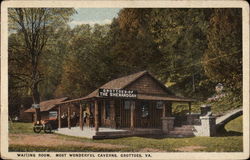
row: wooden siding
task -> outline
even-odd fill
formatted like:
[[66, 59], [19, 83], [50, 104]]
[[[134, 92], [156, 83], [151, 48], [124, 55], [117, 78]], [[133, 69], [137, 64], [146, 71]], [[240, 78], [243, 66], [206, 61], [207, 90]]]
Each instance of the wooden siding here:
[[139, 79], [135, 81], [125, 88], [125, 89], [132, 90], [137, 90], [138, 93], [153, 94], [166, 95], [168, 94], [163, 88], [159, 86], [159, 84], [148, 75], [145, 75], [139, 78]]
[[62, 115], [64, 114], [62, 113], [67, 114], [67, 110], [68, 106], [71, 107], [71, 113], [72, 115], [74, 111], [76, 114], [80, 114], [79, 113], [80, 106], [76, 105], [74, 105], [68, 104], [70, 105], [65, 105], [61, 106], [61, 115]]
[[[163, 109], [157, 109], [156, 106], [156, 101], [135, 101], [135, 107], [134, 122], [135, 128], [161, 128], [162, 124], [162, 120], [161, 119], [163, 115]], [[117, 125], [122, 128], [130, 128], [131, 122], [131, 111], [130, 109], [126, 109], [125, 111], [124, 104], [124, 100], [121, 100], [120, 110], [117, 116], [118, 117], [120, 118], [116, 119]], [[147, 117], [142, 117], [142, 104], [143, 102], [148, 104], [149, 105], [148, 112], [149, 113]], [[167, 111], [165, 112], [169, 112], [170, 108], [171, 109], [169, 105], [166, 105]], [[168, 113], [167, 113], [168, 115], [170, 114]]]
[[162, 109], [157, 109], [156, 106], [156, 102], [150, 101], [145, 101], [150, 104], [148, 109], [149, 113], [147, 117], [142, 117], [142, 101], [137, 101], [135, 111], [136, 112], [135, 119], [135, 127], [138, 128], [161, 128], [162, 124], [162, 119], [161, 121], [162, 113]]
[[20, 111], [19, 116], [19, 120], [23, 122], [33, 122], [33, 116], [32, 118], [33, 114], [34, 113], [27, 112], [23, 112], [27, 109], [23, 108], [21, 108]]
[[129, 120], [131, 120], [130, 116], [131, 114], [131, 110], [129, 109], [125, 109], [124, 106], [124, 101], [122, 100], [120, 112], [121, 118], [121, 127], [128, 128], [130, 127], [131, 121]]

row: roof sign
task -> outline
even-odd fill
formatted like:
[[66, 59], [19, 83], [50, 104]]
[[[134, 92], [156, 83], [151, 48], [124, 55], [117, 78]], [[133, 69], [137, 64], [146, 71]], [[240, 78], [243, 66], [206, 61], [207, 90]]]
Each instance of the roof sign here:
[[102, 97], [112, 97], [127, 98], [136, 98], [137, 96], [137, 91], [130, 90], [114, 89], [99, 89], [99, 96]]

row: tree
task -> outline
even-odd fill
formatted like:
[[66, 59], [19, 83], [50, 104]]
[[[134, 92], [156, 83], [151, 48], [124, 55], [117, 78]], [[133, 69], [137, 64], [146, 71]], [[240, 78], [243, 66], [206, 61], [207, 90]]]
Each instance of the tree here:
[[107, 35], [109, 31], [109, 25], [96, 25], [92, 27], [89, 25], [80, 25], [71, 30], [72, 37], [68, 43], [70, 49], [63, 64], [62, 69], [63, 70], [62, 77], [60, 84], [56, 90], [55, 93], [56, 96], [64, 95], [65, 96], [70, 96], [71, 98], [75, 98], [84, 96], [90, 92], [97, 88], [104, 83], [110, 80], [110, 73], [109, 66], [111, 66], [108, 51], [108, 46], [109, 40]]
[[147, 70], [152, 71], [154, 65], [159, 61], [162, 56], [154, 42], [150, 33], [148, 29], [150, 20], [150, 14], [152, 9], [135, 9], [128, 8], [122, 9], [119, 13], [119, 17], [112, 22], [111, 27], [111, 32], [110, 34], [112, 38], [111, 42], [111, 46], [110, 53], [113, 58], [116, 67], [120, 75], [126, 75], [130, 73], [147, 69]]
[[215, 9], [211, 17], [210, 21], [210, 25], [207, 36], [208, 42], [208, 49], [205, 51], [203, 59], [204, 63], [203, 63], [206, 75], [213, 81], [217, 83], [222, 83], [237, 96], [242, 96], [242, 16], [241, 9]]
[[[113, 38], [113, 42], [111, 46], [111, 51], [112, 57], [116, 57], [115, 60], [120, 69], [126, 74], [141, 70], [148, 70], [155, 74], [163, 83], [170, 82], [175, 82], [173, 89], [188, 96], [196, 96], [206, 93], [205, 96], [208, 96], [207, 91], [210, 86], [211, 82], [208, 81], [200, 62], [207, 45], [206, 33], [212, 9], [165, 9], [161, 8], [147, 9], [127, 8], [121, 10], [117, 19], [114, 20], [111, 26], [111, 31]], [[205, 83], [209, 85], [206, 87], [199, 85]]]
[[[52, 99], [56, 97], [55, 95], [55, 91], [60, 84], [61, 78], [62, 80], [63, 70], [63, 65], [66, 60], [67, 57], [70, 52], [70, 45], [67, 43], [72, 39], [71, 28], [68, 26], [62, 26], [56, 30], [51, 38], [51, 43], [48, 44], [44, 51], [44, 53], [46, 53], [41, 56], [41, 70], [43, 70], [44, 76], [44, 80], [40, 83], [39, 92], [40, 90], [41, 99]], [[65, 95], [60, 95], [63, 96]]]
[[[23, 51], [28, 54], [23, 55], [28, 57], [27, 63], [30, 63], [29, 73], [25, 75], [30, 80], [28, 85], [31, 90], [34, 104], [40, 104], [40, 95], [38, 89], [40, 82], [44, 79], [43, 74], [39, 69], [40, 58], [43, 53], [45, 46], [49, 43], [50, 37], [54, 32], [58, 26], [65, 24], [69, 20], [69, 16], [75, 12], [74, 9], [64, 9], [42, 8], [24, 8], [26, 9], [18, 8], [12, 8], [8, 10], [10, 22], [10, 29], [13, 33], [15, 31], [20, 33], [24, 41], [25, 50]], [[39, 113], [39, 109], [36, 109], [35, 120], [39, 120], [40, 118]]]

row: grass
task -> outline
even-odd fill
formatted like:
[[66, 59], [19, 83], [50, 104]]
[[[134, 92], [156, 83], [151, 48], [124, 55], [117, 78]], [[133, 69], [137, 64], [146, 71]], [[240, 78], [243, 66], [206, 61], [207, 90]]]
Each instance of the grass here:
[[15, 122], [9, 122], [9, 133], [16, 134], [31, 134], [35, 133], [33, 131], [33, 124], [31, 123]]
[[206, 147], [194, 151], [218, 152], [243, 152], [242, 145], [243, 147], [242, 140], [242, 136], [230, 136], [228, 137], [204, 137], [182, 138], [170, 138], [156, 139], [152, 138], [134, 137], [121, 138], [117, 139], [93, 140], [88, 140], [83, 138], [79, 138], [71, 137], [68, 140], [84, 142], [115, 144], [119, 144], [127, 146], [126, 148], [111, 148], [113, 149], [105, 148], [84, 147], [76, 146], [59, 146], [53, 147], [49, 146], [43, 147], [39, 146], [17, 145], [10, 145], [9, 150], [12, 151], [37, 151], [64, 152], [68, 151], [77, 152], [90, 152], [88, 151], [97, 152], [110, 152], [114, 151], [119, 152], [137, 152], [144, 148], [148, 148], [157, 149], [163, 151], [174, 152], [178, 152], [178, 149], [182, 147], [195, 146], [201, 146]]
[[40, 152], [111, 152], [120, 151], [119, 149], [113, 148], [115, 149], [101, 148], [88, 147], [74, 146], [55, 146], [57, 147], [49, 146], [38, 146], [24, 145], [26, 146], [20, 145], [10, 145], [9, 148], [10, 151], [19, 152], [35, 152], [33, 151]]
[[243, 131], [243, 122], [242, 124], [243, 120], [243, 116], [239, 116], [241, 117], [238, 117], [226, 124], [225, 127], [226, 131], [231, 132], [229, 131], [238, 132], [242, 133]]
[[177, 151], [177, 149], [181, 147], [194, 146], [203, 146], [207, 148], [196, 150], [198, 151], [219, 152], [231, 152], [242, 151], [242, 137], [238, 136], [239, 137], [233, 136], [231, 137], [203, 137], [181, 138], [165, 138], [161, 139], [147, 138], [137, 137], [121, 138], [118, 140], [115, 139], [111, 140], [102, 140], [103, 143], [119, 144], [128, 145], [132, 152], [133, 151], [137, 151], [141, 149], [142, 148], [152, 148], [161, 150], [166, 151]]
[[[75, 141], [82, 142], [114, 144], [119, 145], [124, 145], [128, 147], [124, 148], [96, 148], [92, 147], [70, 146], [64, 146], [62, 145], [54, 147], [48, 146], [44, 147], [38, 146], [9, 145], [9, 151], [49, 151], [64, 152], [68, 151], [77, 152], [90, 152], [88, 151], [97, 152], [110, 152], [114, 151], [119, 152], [135, 152], [139, 151], [144, 148], [148, 148], [171, 152], [179, 152], [179, 148], [183, 147], [194, 146], [200, 146], [204, 147], [193, 151], [219, 152], [243, 152], [243, 137], [238, 135], [229, 136], [213, 137], [203, 137], [181, 138], [156, 138], [134, 137], [130, 137], [114, 139], [94, 140], [83, 138], [56, 134], [58, 141], [65, 139], [69, 141]], [[10, 123], [9, 128], [10, 133], [21, 134], [34, 134], [32, 128], [32, 123], [22, 123]], [[224, 128], [229, 132], [235, 132], [242, 133], [242, 116], [241, 116], [229, 122]]]
[[[33, 130], [33, 125], [32, 123], [16, 122], [9, 122], [9, 133], [16, 134], [35, 134]], [[45, 134], [42, 130], [39, 134]]]

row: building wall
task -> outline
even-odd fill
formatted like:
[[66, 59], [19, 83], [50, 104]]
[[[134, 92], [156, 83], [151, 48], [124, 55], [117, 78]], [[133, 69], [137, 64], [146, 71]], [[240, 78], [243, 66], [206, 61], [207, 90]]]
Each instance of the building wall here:
[[62, 113], [67, 114], [68, 114], [68, 107], [72, 108], [71, 109], [71, 114], [73, 114], [73, 112], [74, 112], [79, 115], [80, 106], [69, 104], [67, 105], [65, 105], [61, 106], [61, 114], [64, 114]]
[[[119, 99], [111, 98], [107, 101], [113, 101], [114, 103], [115, 104], [110, 106], [110, 116], [107, 120], [105, 113], [105, 103], [103, 99], [99, 104], [100, 112], [100, 126], [106, 127], [110, 127], [114, 128], [117, 127], [126, 128], [130, 128], [131, 124], [131, 109], [125, 109], [124, 104], [124, 100], [126, 99]], [[163, 110], [156, 107], [156, 102], [158, 101], [146, 101], [149, 105], [149, 115], [146, 117], [142, 117], [142, 100], [140, 100], [132, 99], [136, 101], [135, 105], [134, 122], [134, 127], [139, 128], [161, 128], [162, 124], [162, 120], [163, 114], [162, 115]], [[162, 95], [169, 95], [169, 93], [163, 88], [161, 86], [157, 81], [150, 76], [146, 74], [135, 81], [128, 86], [123, 89], [130, 90], [134, 90], [138, 92], [139, 93], [149, 94]], [[167, 116], [171, 115], [171, 103], [164, 102], [166, 103], [166, 114]]]
[[46, 112], [41, 112], [41, 120], [49, 119], [49, 112], [48, 111]]
[[142, 101], [138, 101], [136, 102], [135, 113], [135, 127], [140, 128], [161, 128], [162, 122], [161, 117], [162, 119], [162, 109], [157, 109], [156, 106], [156, 101], [144, 101], [147, 102], [149, 105], [149, 113], [147, 117], [142, 117], [142, 110], [141, 105], [142, 107]]
[[33, 116], [32, 118], [33, 114], [32, 116], [33, 113], [31, 113], [23, 112], [27, 109], [25, 108], [21, 108], [19, 114], [19, 120], [22, 122], [32, 122], [33, 120]]
[[[119, 101], [115, 100], [103, 100], [97, 105], [99, 105], [100, 111], [101, 124], [100, 125], [104, 127], [109, 127], [114, 128], [118, 127], [116, 125], [117, 121], [116, 116], [117, 109], [118, 109], [120, 105]], [[107, 119], [106, 114], [106, 109], [105, 107], [106, 103], [109, 103], [110, 107], [110, 115]]]
[[[106, 118], [105, 103], [107, 103], [107, 101], [113, 101], [111, 100], [103, 100], [101, 101], [99, 106], [101, 111], [100, 112], [100, 117], [101, 123], [100, 121], [100, 126], [104, 127], [119, 128], [130, 128], [131, 124], [131, 108], [125, 109], [124, 103], [125, 99], [122, 99], [118, 100], [113, 100], [114, 102], [113, 108], [111, 102], [110, 111], [110, 116], [107, 120]], [[137, 100], [135, 103], [134, 126], [134, 127], [139, 128], [161, 128], [162, 124], [162, 120], [161, 119], [163, 115], [163, 110], [162, 108], [160, 109], [156, 107], [156, 101], [143, 101], [148, 103], [149, 105], [149, 113], [148, 117], [142, 117], [142, 101]], [[167, 109], [166, 112], [168, 112]]]
[[145, 75], [143, 76], [128, 86], [127, 85], [126, 89], [131, 90], [137, 90], [138, 93], [157, 94], [166, 94], [164, 95], [168, 94], [164, 89], [160, 87], [158, 83], [149, 76], [147, 75]]

